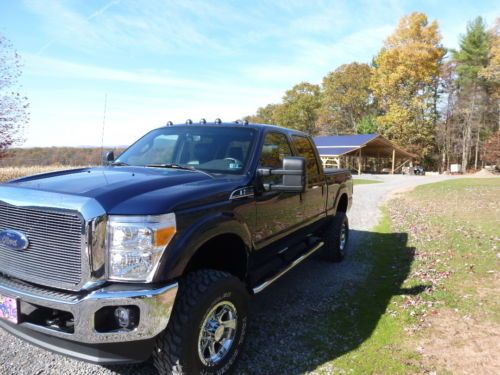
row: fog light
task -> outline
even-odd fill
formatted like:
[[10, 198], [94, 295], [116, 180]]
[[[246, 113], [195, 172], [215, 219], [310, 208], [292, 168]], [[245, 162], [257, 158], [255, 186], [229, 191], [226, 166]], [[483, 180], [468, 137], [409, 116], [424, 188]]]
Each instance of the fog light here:
[[133, 309], [124, 307], [119, 307], [115, 310], [114, 314], [116, 319], [117, 324], [122, 328], [130, 328], [128, 329], [135, 327], [135, 326], [137, 322], [137, 314]]

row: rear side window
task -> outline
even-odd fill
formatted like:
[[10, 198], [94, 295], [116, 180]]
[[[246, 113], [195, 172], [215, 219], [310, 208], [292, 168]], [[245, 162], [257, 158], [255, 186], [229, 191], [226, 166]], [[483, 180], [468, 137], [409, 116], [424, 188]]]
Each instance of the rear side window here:
[[314, 176], [319, 174], [319, 168], [315, 154], [314, 149], [311, 143], [307, 137], [293, 135], [292, 140], [293, 144], [298, 153], [298, 156], [304, 157], [306, 160], [307, 172], [309, 176]]

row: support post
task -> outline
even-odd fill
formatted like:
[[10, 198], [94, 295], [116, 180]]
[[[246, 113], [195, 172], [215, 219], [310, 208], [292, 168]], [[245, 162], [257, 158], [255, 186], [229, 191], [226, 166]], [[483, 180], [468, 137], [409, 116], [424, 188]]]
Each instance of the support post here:
[[395, 150], [393, 147], [392, 156], [392, 163], [391, 174], [394, 174], [395, 168]]
[[362, 174], [361, 173], [362, 165], [362, 152], [360, 147], [358, 155], [358, 175]]

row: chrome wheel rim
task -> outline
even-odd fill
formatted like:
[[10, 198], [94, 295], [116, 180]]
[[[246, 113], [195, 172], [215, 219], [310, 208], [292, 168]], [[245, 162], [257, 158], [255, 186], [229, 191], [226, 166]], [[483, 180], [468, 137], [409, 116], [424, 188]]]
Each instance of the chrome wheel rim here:
[[231, 302], [223, 301], [214, 306], [207, 314], [203, 323], [202, 322], [198, 343], [198, 352], [200, 360], [204, 365], [209, 367], [218, 365], [231, 349], [234, 344], [237, 328], [237, 311], [235, 307]]
[[348, 230], [346, 225], [345, 222], [343, 222], [341, 227], [340, 238], [339, 247], [342, 252], [344, 251], [347, 241], [347, 230]]

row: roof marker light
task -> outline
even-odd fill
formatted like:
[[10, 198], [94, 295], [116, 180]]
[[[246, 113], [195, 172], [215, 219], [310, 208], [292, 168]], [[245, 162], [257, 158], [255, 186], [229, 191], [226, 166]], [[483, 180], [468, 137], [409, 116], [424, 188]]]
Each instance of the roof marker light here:
[[203, 118], [200, 120], [200, 124], [206, 124], [207, 122], [205, 118]]
[[173, 122], [172, 121], [168, 121], [166, 124], [166, 126], [173, 126]]
[[186, 125], [187, 124], [189, 125], [193, 123], [191, 119], [187, 119], [186, 121]]
[[221, 124], [222, 122], [220, 118], [216, 118], [215, 120], [215, 124]]

